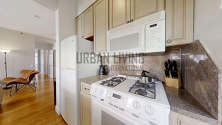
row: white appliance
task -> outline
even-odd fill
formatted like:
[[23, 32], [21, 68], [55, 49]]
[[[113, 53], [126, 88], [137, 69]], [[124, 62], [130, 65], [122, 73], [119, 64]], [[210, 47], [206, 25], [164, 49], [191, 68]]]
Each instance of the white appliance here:
[[[60, 108], [61, 114], [64, 119], [68, 125], [79, 125], [80, 123], [79, 118], [80, 120], [80, 113], [79, 109], [80, 109], [79, 99], [80, 87], [79, 78], [91, 76], [96, 75], [99, 67], [99, 64], [78, 64], [76, 58], [77, 60], [77, 51], [91, 53], [93, 49], [93, 46], [91, 42], [80, 38], [75, 37], [77, 36], [73, 36], [66, 39], [61, 42], [61, 92], [60, 96], [61, 104]], [[84, 71], [85, 75], [83, 73]]]
[[108, 44], [107, 43], [108, 52], [112, 54], [127, 53], [143, 53], [160, 52], [164, 52], [165, 50], [165, 11], [161, 11], [146, 17], [144, 17], [133, 22], [128, 24], [123, 25], [113, 29], [109, 30], [107, 34], [107, 38]]
[[[161, 82], [157, 81], [151, 85], [153, 85], [151, 90], [155, 90], [155, 95], [154, 98], [149, 98], [152, 96], [145, 96], [153, 93], [154, 91], [146, 91], [152, 93], [146, 93], [142, 97], [143, 93], [138, 94], [141, 88], [137, 88], [137, 92], [133, 93], [133, 91], [128, 91], [137, 86], [149, 85], [147, 84], [135, 84], [139, 79], [135, 77], [119, 76], [114, 76], [106, 80], [100, 81], [92, 84], [91, 90], [92, 116], [92, 125], [169, 125], [169, 119], [170, 107], [165, 91]], [[117, 79], [117, 77], [126, 78], [122, 81]], [[116, 79], [118, 80], [114, 80], [112, 78]]]

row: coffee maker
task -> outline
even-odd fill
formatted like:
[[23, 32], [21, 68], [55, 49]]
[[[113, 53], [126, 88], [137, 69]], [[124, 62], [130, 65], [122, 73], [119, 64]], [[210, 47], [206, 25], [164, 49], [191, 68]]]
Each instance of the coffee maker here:
[[109, 74], [109, 70], [108, 65], [100, 65], [99, 71], [99, 75], [108, 75]]

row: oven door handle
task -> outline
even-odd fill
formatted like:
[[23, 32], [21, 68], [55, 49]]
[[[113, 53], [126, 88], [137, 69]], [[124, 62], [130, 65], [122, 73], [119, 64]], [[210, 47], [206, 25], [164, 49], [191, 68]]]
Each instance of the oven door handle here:
[[139, 124], [138, 121], [140, 120], [132, 117], [128, 117], [121, 112], [119, 112], [108, 106], [108, 104], [101, 103], [95, 100], [92, 100], [92, 123], [93, 121], [92, 125], [102, 125], [101, 120], [98, 124], [98, 119], [102, 120], [102, 115], [103, 113], [101, 112], [104, 112], [109, 115], [118, 120], [122, 122], [126, 125], [147, 125], [147, 122], [146, 124], [144, 123]]

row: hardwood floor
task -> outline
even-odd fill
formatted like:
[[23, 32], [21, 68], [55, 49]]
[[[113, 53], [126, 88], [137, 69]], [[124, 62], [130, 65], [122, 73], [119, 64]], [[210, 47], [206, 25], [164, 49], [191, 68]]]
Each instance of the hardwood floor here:
[[35, 93], [31, 88], [27, 87], [23, 88], [17, 92], [17, 93], [10, 97], [9, 95], [9, 91], [4, 89], [4, 93], [3, 102], [0, 108], [0, 125], [66, 125], [61, 116], [58, 116], [54, 109], [54, 96], [53, 91], [54, 93], [53, 87], [53, 83], [52, 79], [47, 79], [49, 78], [42, 79], [40, 78], [38, 85], [37, 91]]

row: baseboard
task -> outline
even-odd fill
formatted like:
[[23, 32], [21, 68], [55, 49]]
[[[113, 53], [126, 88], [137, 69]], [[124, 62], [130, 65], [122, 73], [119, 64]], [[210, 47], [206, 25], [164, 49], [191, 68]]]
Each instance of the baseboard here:
[[58, 106], [57, 104], [55, 107], [56, 114], [57, 113], [58, 115], [62, 114], [60, 112], [60, 110]]

